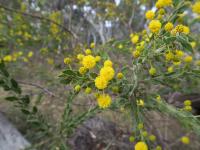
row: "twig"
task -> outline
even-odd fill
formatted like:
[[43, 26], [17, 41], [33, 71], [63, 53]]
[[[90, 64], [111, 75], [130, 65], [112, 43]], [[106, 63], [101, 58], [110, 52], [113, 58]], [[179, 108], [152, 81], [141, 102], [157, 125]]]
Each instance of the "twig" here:
[[55, 21], [45, 17], [32, 14], [25, 12], [20, 11], [12, 8], [7, 7], [1, 4], [0, 3], [0, 8], [3, 8], [4, 10], [12, 12], [21, 14], [25, 16], [29, 16], [34, 18], [47, 21], [56, 25], [62, 28], [67, 32], [70, 34], [76, 39], [78, 38], [78, 36], [63, 25], [58, 23]]
[[53, 97], [57, 97], [57, 96], [46, 88], [43, 87], [37, 84], [33, 83], [29, 83], [22, 81], [16, 81], [20, 84], [22, 84], [36, 87], [43, 90], [45, 92]]

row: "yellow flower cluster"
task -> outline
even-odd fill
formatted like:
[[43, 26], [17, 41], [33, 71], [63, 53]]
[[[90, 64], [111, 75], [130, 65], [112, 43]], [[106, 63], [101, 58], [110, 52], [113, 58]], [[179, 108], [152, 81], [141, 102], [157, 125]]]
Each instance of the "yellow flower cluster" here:
[[178, 25], [172, 30], [171, 29], [171, 34], [174, 35], [177, 33], [182, 33], [186, 34], [186, 35], [190, 33], [190, 31], [189, 27], [185, 26], [185, 25], [180, 24]]
[[152, 20], [149, 24], [149, 26], [148, 26], [151, 32], [154, 33], [158, 33], [160, 31], [162, 23], [161, 25], [161, 22], [158, 20]]
[[192, 104], [191, 100], [185, 100], [184, 103], [184, 110], [188, 111], [192, 111], [192, 107], [191, 104]]
[[200, 14], [200, 1], [196, 2], [192, 7], [192, 11], [195, 13]]
[[147, 17], [145, 18], [151, 20], [154, 19], [155, 15], [155, 13], [153, 11], [149, 10], [150, 11], [147, 11], [145, 15]]
[[91, 55], [86, 55], [88, 56], [84, 56], [82, 60], [82, 64], [84, 68], [85, 67], [87, 69], [91, 69], [95, 67], [96, 63], [95, 57]]
[[156, 7], [159, 8], [160, 8], [172, 5], [173, 1], [171, 0], [158, 0], [156, 3]]
[[189, 144], [190, 143], [190, 139], [186, 136], [184, 136], [181, 138], [181, 142], [184, 144]]
[[100, 70], [99, 76], [97, 78], [96, 76], [95, 82], [95, 86], [99, 89], [105, 89], [107, 87], [108, 83], [111, 79], [113, 79], [115, 72], [113, 68], [112, 67], [112, 62], [110, 60], [106, 60], [104, 63], [104, 65]]
[[110, 96], [107, 94], [102, 94], [100, 95], [99, 95], [98, 99], [97, 97], [98, 106], [103, 109], [108, 108], [111, 104], [112, 101]]
[[148, 147], [146, 143], [141, 141], [139, 142], [137, 142], [135, 146], [135, 150], [148, 150]]
[[166, 27], [164, 27], [166, 31], [170, 32], [173, 28], [173, 24], [170, 22], [169, 22], [164, 26]]

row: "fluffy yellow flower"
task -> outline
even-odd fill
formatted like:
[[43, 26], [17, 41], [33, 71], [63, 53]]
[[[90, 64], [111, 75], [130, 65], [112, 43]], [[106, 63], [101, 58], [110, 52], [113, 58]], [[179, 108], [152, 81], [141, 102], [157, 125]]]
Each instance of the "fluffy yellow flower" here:
[[184, 109], [186, 111], [190, 111], [188, 112], [192, 111], [192, 106], [185, 106]]
[[149, 24], [149, 28], [151, 32], [155, 33], [159, 32], [159, 31], [161, 28], [161, 24], [159, 20], [152, 20]]
[[191, 63], [193, 59], [192, 56], [186, 56], [184, 59], [185, 62], [187, 63]]
[[149, 71], [149, 74], [153, 76], [154, 75], [156, 74], [156, 69], [153, 67], [151, 67]]
[[33, 52], [31, 51], [30, 51], [27, 56], [30, 58], [33, 56]]
[[96, 62], [98, 62], [102, 59], [101, 58], [100, 56], [96, 56], [95, 59]]
[[166, 61], [170, 61], [174, 59], [174, 54], [171, 52], [167, 52], [165, 55], [165, 57]]
[[82, 54], [78, 54], [77, 57], [78, 60], [82, 60], [84, 57], [84, 55]]
[[149, 140], [153, 142], [154, 141], [156, 140], [156, 136], [154, 135], [150, 135], [149, 138]]
[[95, 43], [93, 41], [90, 45], [90, 48], [95, 48]]
[[64, 63], [66, 64], [70, 64], [71, 62], [71, 58], [67, 57], [65, 58], [64, 59]]
[[153, 11], [149, 10], [150, 11], [147, 11], [145, 15], [147, 17], [145, 18], [151, 20], [155, 17], [155, 13]]
[[139, 41], [139, 36], [137, 35], [135, 35], [131, 37], [131, 41], [134, 45], [135, 44]]
[[148, 147], [146, 143], [141, 141], [139, 142], [137, 142], [135, 146], [135, 150], [148, 150]]
[[90, 94], [92, 90], [90, 87], [87, 87], [85, 90], [85, 92], [86, 94]]
[[184, 52], [181, 50], [177, 50], [175, 51], [176, 57], [181, 58], [184, 56]]
[[92, 54], [92, 51], [90, 49], [86, 49], [85, 51], [86, 55], [88, 55]]
[[181, 138], [181, 142], [184, 144], [189, 144], [190, 143], [190, 139], [186, 136], [184, 136]]
[[83, 67], [80, 67], [79, 69], [79, 73], [83, 75], [84, 74], [87, 72], [87, 68]]
[[82, 62], [82, 64], [85, 68], [90, 69], [94, 68], [96, 64], [96, 62], [95, 57], [94, 57], [91, 55], [86, 55], [88, 56], [84, 56]]
[[124, 73], [119, 72], [117, 75], [118, 80], [119, 79], [122, 79], [124, 75], [122, 74]]
[[183, 33], [185, 34], [189, 34], [190, 32], [190, 31], [189, 27], [185, 26], [183, 26]]
[[159, 8], [160, 8], [172, 5], [172, 0], [158, 0], [156, 3], [156, 7]]
[[143, 108], [144, 104], [144, 100], [140, 99], [138, 101], [137, 99], [137, 104], [138, 106], [142, 106]]
[[171, 66], [167, 68], [167, 71], [170, 73], [172, 73], [174, 70], [173, 66]]
[[74, 88], [75, 91], [78, 92], [81, 90], [81, 86], [80, 85], [76, 85]]
[[11, 62], [12, 60], [12, 56], [10, 55], [6, 55], [5, 57], [4, 55], [3, 61], [7, 62]]
[[194, 48], [196, 47], [196, 42], [192, 42], [190, 43], [193, 49]]
[[192, 7], [192, 11], [195, 13], [200, 14], [200, 2], [196, 2]]
[[185, 100], [184, 103], [185, 106], [191, 106], [192, 103], [191, 100]]
[[107, 94], [101, 94], [97, 99], [98, 105], [99, 107], [104, 109], [109, 107], [110, 106], [112, 101], [110, 96]]
[[133, 56], [134, 58], [138, 58], [139, 57], [141, 52], [139, 50], [135, 50], [134, 52], [133, 50]]
[[164, 26], [166, 27], [164, 27], [166, 31], [170, 32], [173, 28], [173, 24], [170, 22], [169, 22]]
[[104, 63], [104, 66], [107, 66], [112, 67], [112, 61], [108, 60], [107, 59]]
[[99, 76], [97, 77], [96, 77], [95, 81], [95, 85], [98, 89], [102, 89], [101, 90], [106, 88], [108, 84], [108, 82], [105, 77]]
[[179, 32], [177, 33], [182, 33], [184, 30], [184, 25], [180, 24], [181, 25], [177, 25], [175, 28], [176, 33]]
[[108, 66], [101, 68], [100, 72], [100, 76], [102, 76], [107, 80], [109, 81], [110, 80], [114, 77], [115, 72], [113, 68]]

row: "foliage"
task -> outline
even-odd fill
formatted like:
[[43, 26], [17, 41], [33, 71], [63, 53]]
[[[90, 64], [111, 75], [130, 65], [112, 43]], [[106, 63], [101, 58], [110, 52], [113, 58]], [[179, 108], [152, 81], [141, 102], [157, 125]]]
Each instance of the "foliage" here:
[[[19, 108], [27, 117], [27, 121], [44, 133], [41, 139], [45, 141], [32, 147], [41, 148], [45, 145], [50, 149], [60, 148], [61, 149], [69, 149], [67, 139], [73, 134], [75, 129], [87, 119], [107, 109], [114, 110], [126, 109], [131, 117], [133, 133], [130, 138], [130, 142], [135, 142], [135, 150], [160, 149], [162, 145], [157, 145], [156, 136], [146, 131], [146, 115], [148, 111], [153, 111], [168, 115], [178, 120], [182, 126], [189, 130], [193, 131], [200, 136], [200, 124], [199, 119], [192, 114], [192, 105], [190, 100], [186, 100], [184, 104], [181, 108], [176, 108], [165, 101], [164, 95], [174, 92], [179, 92], [187, 94], [199, 92], [200, 63], [199, 56], [199, 44], [196, 38], [200, 33], [194, 32], [196, 21], [198, 25], [198, 18], [194, 17], [190, 14], [199, 15], [199, 2], [195, 2], [195, 5], [191, 9], [192, 1], [174, 0], [159, 0], [155, 2], [123, 0], [118, 4], [111, 1], [92, 1], [88, 0], [70, 1], [62, 6], [69, 6], [70, 12], [75, 15], [71, 15], [71, 27], [69, 30], [65, 23], [65, 12], [69, 10], [59, 5], [59, 10], [48, 11], [47, 1], [42, 1], [35, 3], [35, 7], [31, 7], [26, 3], [20, 0], [11, 7], [0, 4], [1, 19], [0, 30], [1, 57], [0, 72], [0, 85], [5, 91], [9, 91], [10, 96], [5, 98]], [[69, 87], [74, 87], [68, 93], [68, 97], [66, 97], [65, 106], [59, 125], [55, 126], [47, 122], [44, 117], [38, 110], [37, 106], [33, 106], [28, 95], [24, 95], [21, 89], [16, 81], [10, 77], [6, 67], [19, 60], [29, 63], [36, 52], [39, 59], [46, 59], [50, 65], [54, 65], [57, 57], [63, 59], [63, 55], [67, 55], [61, 63], [66, 67], [59, 76], [61, 83]], [[111, 22], [111, 28], [122, 26], [124, 31], [128, 25], [128, 30], [120, 37], [117, 33], [104, 37], [105, 32], [100, 32], [87, 41], [83, 40], [86, 34], [81, 32], [74, 33], [73, 25], [77, 23], [76, 15], [85, 18], [86, 22], [93, 25], [95, 29], [102, 29], [108, 28], [104, 25], [106, 21]], [[78, 95], [82, 95], [83, 91], [87, 95], [97, 99], [97, 105], [91, 106], [85, 111], [80, 112], [76, 114], [73, 107], [74, 100]], [[142, 25], [137, 24], [138, 28], [135, 28], [133, 23], [142, 16], [146, 23], [142, 21]], [[186, 135], [179, 140], [184, 144], [189, 144], [189, 138]], [[124, 55], [125, 61], [114, 59], [113, 54], [120, 55]], [[144, 10], [135, 6], [140, 6], [146, 8], [152, 7], [152, 10], [148, 10], [145, 15]], [[77, 27], [77, 32], [82, 30], [92, 32], [88, 28]], [[37, 8], [44, 9], [44, 13], [38, 11]], [[134, 21], [135, 11], [138, 12], [136, 19]], [[89, 15], [91, 11], [96, 12], [92, 15]], [[83, 9], [87, 6], [88, 7], [84, 12]]]

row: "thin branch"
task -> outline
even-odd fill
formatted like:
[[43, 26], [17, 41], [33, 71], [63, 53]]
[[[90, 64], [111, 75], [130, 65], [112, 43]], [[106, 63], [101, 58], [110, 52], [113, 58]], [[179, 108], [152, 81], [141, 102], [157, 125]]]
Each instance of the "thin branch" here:
[[62, 28], [76, 39], [78, 38], [78, 36], [63, 25], [58, 23], [55, 21], [45, 17], [32, 14], [25, 12], [20, 11], [12, 8], [7, 7], [1, 4], [0, 3], [0, 8], [3, 8], [4, 10], [16, 13], [21, 14], [25, 16], [29, 16], [37, 19], [44, 20], [48, 22], [52, 23]]
[[56, 95], [50, 91], [46, 88], [45, 88], [40, 85], [33, 83], [29, 83], [22, 81], [16, 81], [20, 84], [27, 85], [36, 87], [43, 90], [43, 91], [53, 97], [56, 97]]

